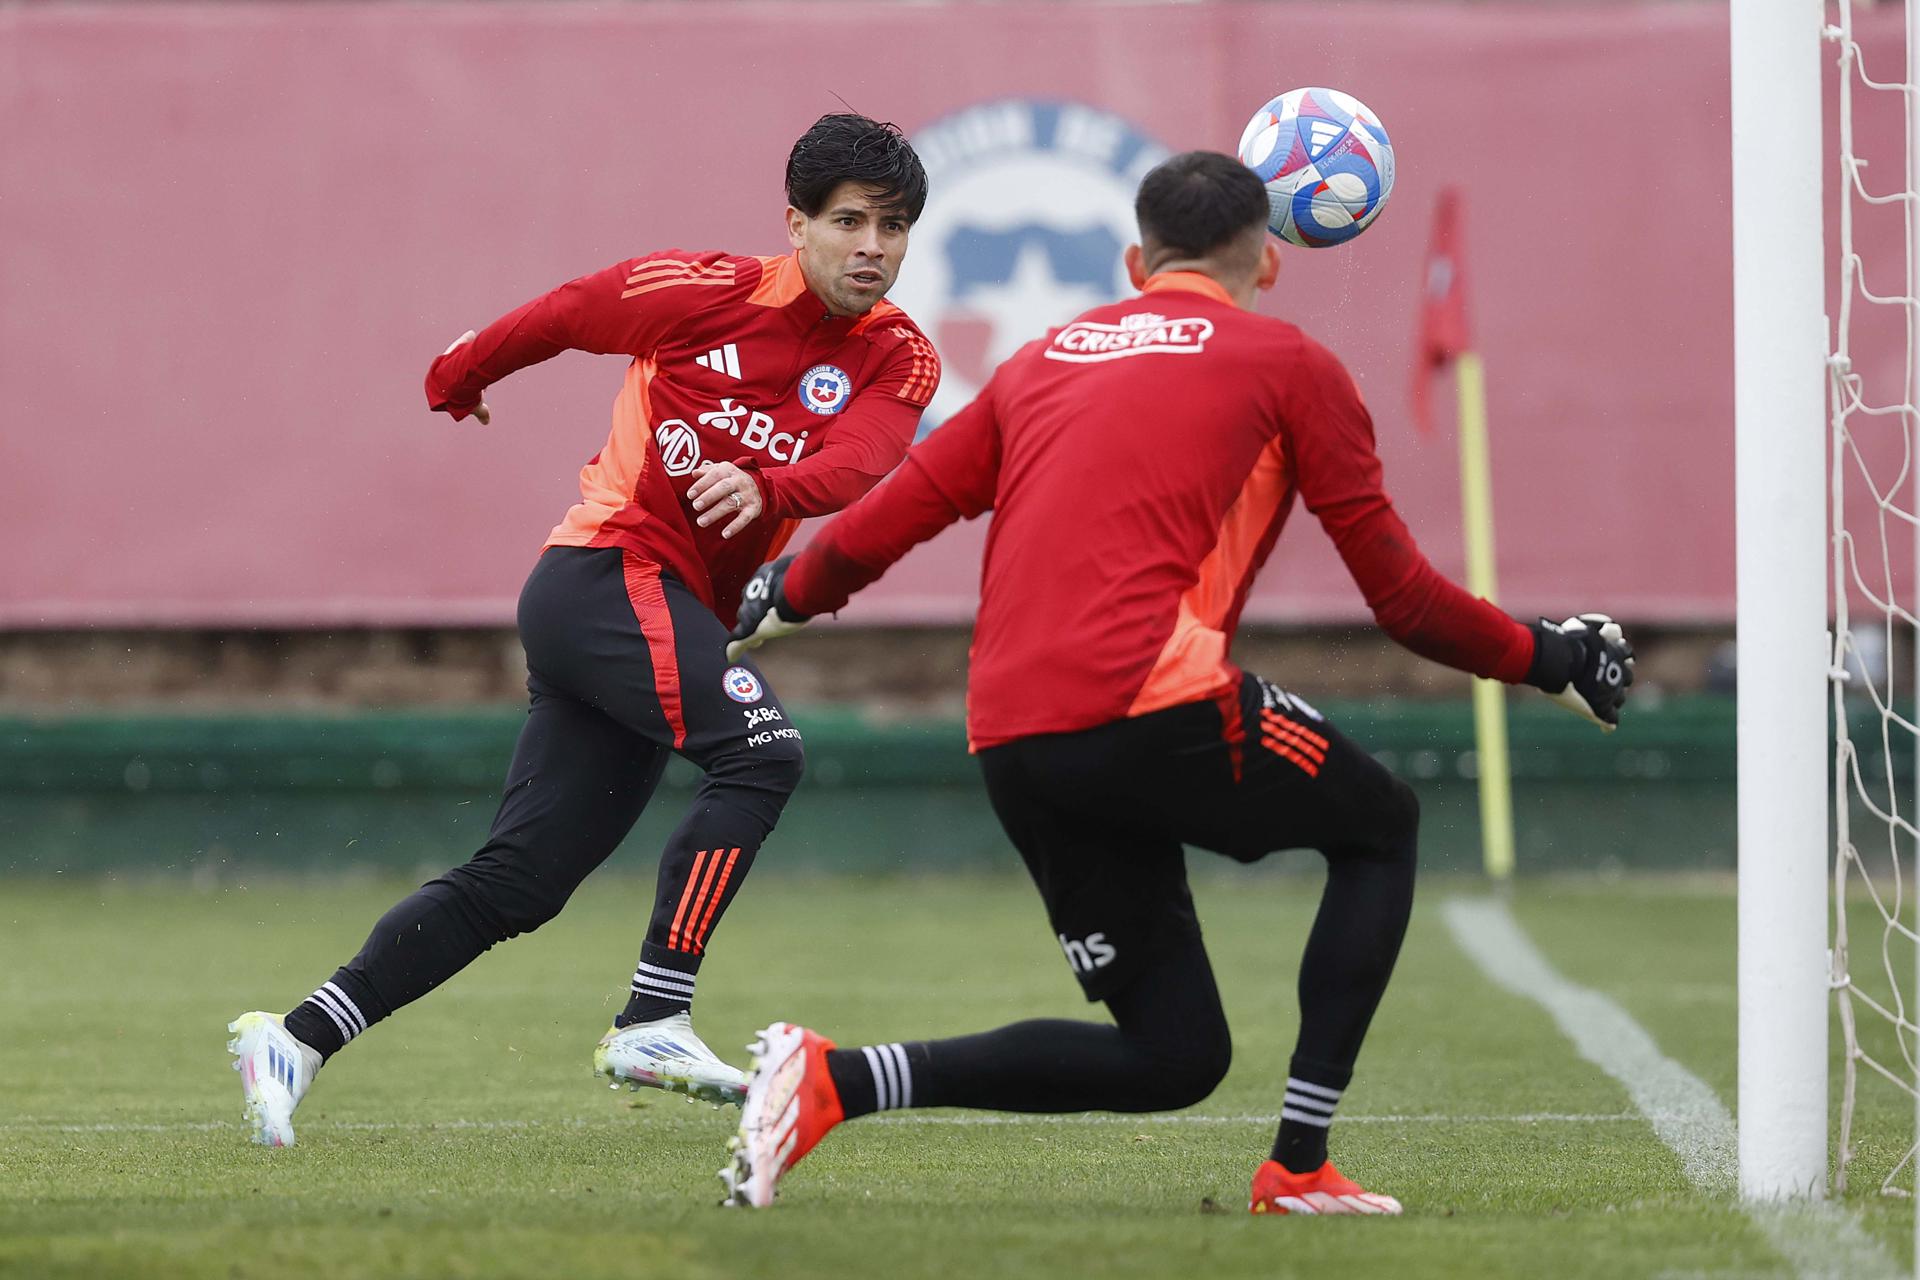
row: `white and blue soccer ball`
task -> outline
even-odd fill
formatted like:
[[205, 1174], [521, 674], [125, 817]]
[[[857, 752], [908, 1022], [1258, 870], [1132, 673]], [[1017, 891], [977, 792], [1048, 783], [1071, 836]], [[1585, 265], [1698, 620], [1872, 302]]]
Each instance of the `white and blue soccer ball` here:
[[1293, 90], [1271, 100], [1252, 116], [1241, 138], [1237, 154], [1266, 184], [1270, 206], [1269, 228], [1287, 242], [1309, 249], [1350, 242], [1376, 220], [1393, 189], [1395, 160], [1392, 145], [1377, 115], [1351, 95], [1325, 88], [1311, 87]]

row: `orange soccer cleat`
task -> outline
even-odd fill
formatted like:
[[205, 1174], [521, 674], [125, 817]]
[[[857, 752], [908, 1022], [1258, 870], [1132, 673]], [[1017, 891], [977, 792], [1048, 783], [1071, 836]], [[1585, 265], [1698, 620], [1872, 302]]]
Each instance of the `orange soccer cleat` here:
[[1312, 1172], [1301, 1174], [1290, 1172], [1276, 1160], [1267, 1160], [1256, 1172], [1252, 1181], [1250, 1211], [1254, 1214], [1333, 1214], [1398, 1215], [1402, 1213], [1402, 1205], [1393, 1197], [1368, 1192], [1345, 1176], [1329, 1160]]
[[826, 1065], [825, 1055], [835, 1044], [809, 1030], [785, 1022], [768, 1025], [750, 1049], [753, 1055], [738, 1134], [729, 1143], [734, 1155], [728, 1167], [719, 1172], [727, 1191], [723, 1204], [764, 1208], [772, 1205], [778, 1181], [844, 1118], [842, 1106]]

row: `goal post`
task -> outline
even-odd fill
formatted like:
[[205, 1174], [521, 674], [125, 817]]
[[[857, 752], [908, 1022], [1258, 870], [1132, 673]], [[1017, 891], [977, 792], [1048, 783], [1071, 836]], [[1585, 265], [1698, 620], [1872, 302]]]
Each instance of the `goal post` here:
[[1821, 0], [1731, 0], [1731, 106], [1734, 264], [1738, 690], [1738, 1151], [1740, 1192], [1754, 1199], [1820, 1196], [1826, 1185], [1828, 1121], [1827, 975], [1828, 773], [1827, 492], [1817, 479], [1827, 473], [1822, 183], [1780, 180], [1782, 174], [1823, 174], [1821, 65], [1824, 10]]

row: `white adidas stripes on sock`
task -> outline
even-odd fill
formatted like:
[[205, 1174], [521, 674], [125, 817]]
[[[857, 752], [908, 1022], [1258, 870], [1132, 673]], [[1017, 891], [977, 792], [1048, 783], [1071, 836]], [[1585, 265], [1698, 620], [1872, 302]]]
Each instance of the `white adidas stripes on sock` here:
[[312, 1005], [329, 1018], [339, 1031], [344, 1045], [366, 1030], [369, 1024], [363, 1013], [338, 985], [329, 980], [302, 1003]]
[[894, 1043], [878, 1046], [864, 1046], [861, 1050], [873, 1075], [878, 1111], [912, 1107], [912, 1074], [908, 1059], [901, 1043]]
[[1288, 1076], [1280, 1118], [1324, 1129], [1330, 1127], [1334, 1113], [1343, 1091], [1310, 1082], [1296, 1077]]
[[695, 988], [695, 975], [642, 961], [636, 967], [630, 989], [632, 995], [691, 1005]]

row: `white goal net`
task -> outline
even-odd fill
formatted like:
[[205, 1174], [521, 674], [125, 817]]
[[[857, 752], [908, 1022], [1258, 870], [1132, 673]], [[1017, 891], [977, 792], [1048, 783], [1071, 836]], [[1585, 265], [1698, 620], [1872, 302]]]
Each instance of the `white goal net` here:
[[1850, 1178], [1896, 1195], [1911, 1186], [1915, 1146], [1905, 1137], [1875, 1147], [1865, 1134], [1910, 1134], [1917, 1101], [1915, 895], [1909, 883], [1920, 830], [1915, 823], [1916, 744], [1920, 737], [1915, 711], [1916, 543], [1920, 541], [1919, 387], [1914, 345], [1920, 337], [1920, 287], [1915, 284], [1915, 248], [1920, 226], [1915, 167], [1915, 42], [1894, 32], [1903, 4], [1864, 8], [1829, 2], [1828, 48], [1836, 55], [1838, 174], [1828, 187], [1829, 229], [1837, 233], [1836, 279], [1830, 283], [1830, 513], [1832, 533], [1834, 828], [1831, 965], [1842, 1051], [1833, 1187], [1844, 1192]]

